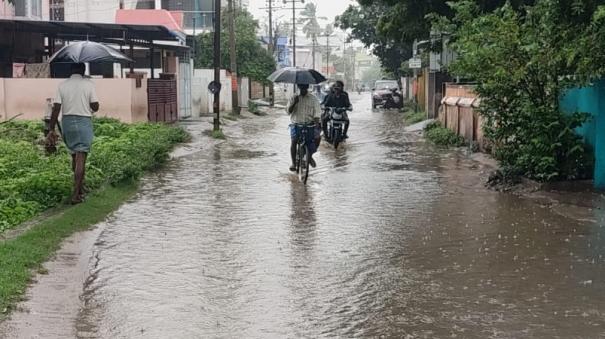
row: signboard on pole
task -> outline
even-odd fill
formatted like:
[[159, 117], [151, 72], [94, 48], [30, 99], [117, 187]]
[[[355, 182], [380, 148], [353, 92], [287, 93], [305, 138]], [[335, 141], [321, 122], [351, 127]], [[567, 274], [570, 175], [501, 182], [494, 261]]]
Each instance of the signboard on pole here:
[[421, 69], [422, 67], [422, 62], [421, 58], [415, 57], [410, 59], [409, 60], [408, 62], [410, 70], [411, 69]]

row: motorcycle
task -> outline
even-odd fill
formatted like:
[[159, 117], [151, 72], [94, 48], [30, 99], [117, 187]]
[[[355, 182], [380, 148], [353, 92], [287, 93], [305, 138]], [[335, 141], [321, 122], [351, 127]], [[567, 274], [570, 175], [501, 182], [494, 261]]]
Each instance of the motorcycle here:
[[344, 134], [346, 118], [346, 108], [337, 108], [331, 107], [326, 109], [326, 114], [328, 115], [327, 128], [327, 133], [326, 138], [329, 143], [333, 145], [336, 150], [340, 143], [345, 140]]

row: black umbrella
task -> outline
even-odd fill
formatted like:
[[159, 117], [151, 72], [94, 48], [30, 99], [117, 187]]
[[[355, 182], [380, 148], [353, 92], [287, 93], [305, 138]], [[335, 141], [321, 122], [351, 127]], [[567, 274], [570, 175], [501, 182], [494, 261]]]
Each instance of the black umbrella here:
[[51, 63], [75, 63], [98, 62], [133, 62], [133, 60], [116, 50], [110, 47], [100, 43], [88, 41], [82, 41], [80, 42], [76, 42], [66, 46], [61, 49], [52, 56], [49, 61]]
[[297, 67], [287, 67], [278, 70], [272, 73], [267, 79], [275, 83], [309, 84], [318, 84], [323, 82], [327, 80], [322, 74], [317, 71], [313, 69], [309, 69]]

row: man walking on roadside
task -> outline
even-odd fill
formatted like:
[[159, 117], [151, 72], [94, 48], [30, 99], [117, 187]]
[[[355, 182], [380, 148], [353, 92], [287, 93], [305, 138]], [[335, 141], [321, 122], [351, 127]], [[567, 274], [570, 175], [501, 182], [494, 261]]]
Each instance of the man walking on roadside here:
[[54, 102], [50, 124], [50, 131], [47, 136], [48, 144], [55, 144], [57, 140], [55, 129], [59, 115], [62, 110], [62, 119], [61, 124], [63, 139], [72, 157], [72, 169], [74, 173], [74, 187], [71, 199], [71, 204], [78, 204], [84, 200], [84, 189], [85, 168], [87, 156], [90, 151], [93, 139], [93, 133], [92, 114], [99, 110], [99, 104], [94, 85], [90, 79], [84, 78], [85, 70], [85, 65], [81, 63], [72, 64], [70, 78], [60, 84]]

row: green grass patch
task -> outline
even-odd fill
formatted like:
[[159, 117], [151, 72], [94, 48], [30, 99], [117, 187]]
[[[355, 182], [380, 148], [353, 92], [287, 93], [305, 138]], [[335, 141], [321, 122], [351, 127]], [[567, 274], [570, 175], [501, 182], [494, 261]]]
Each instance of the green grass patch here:
[[218, 130], [212, 130], [211, 135], [213, 138], [222, 140], [226, 139], [225, 133], [224, 135], [222, 128]]
[[[44, 140], [42, 123], [38, 122], [12, 122], [0, 124], [0, 233], [12, 228], [42, 212], [59, 205], [69, 197], [73, 183], [73, 176], [71, 168], [71, 158], [63, 144], [59, 145], [58, 152], [52, 155], [46, 155], [40, 141]], [[162, 124], [125, 124], [113, 119], [99, 118], [94, 120], [95, 137], [91, 153], [87, 162], [86, 183], [88, 190], [93, 191], [108, 183], [114, 185], [124, 181], [136, 180], [147, 170], [153, 169], [164, 163], [168, 158], [169, 153], [175, 144], [185, 141], [190, 137], [185, 131], [179, 128]]]
[[[0, 316], [7, 314], [24, 293], [34, 273], [45, 273], [41, 264], [52, 256], [63, 240], [74, 232], [86, 229], [102, 220], [136, 192], [138, 179], [145, 171], [154, 169], [165, 163], [174, 145], [188, 140], [189, 136], [183, 129], [169, 125], [145, 123], [139, 124], [125, 124], [113, 119], [100, 118], [94, 120], [95, 139], [87, 164], [86, 185], [90, 193], [84, 203], [71, 207], [62, 207], [40, 218], [40, 222], [32, 222], [33, 226], [25, 231], [16, 230], [12, 238], [0, 242]], [[73, 182], [71, 166], [71, 158], [63, 144], [59, 145], [57, 153], [46, 156], [43, 145], [43, 125], [39, 122], [12, 121], [0, 125], [0, 234], [50, 209], [61, 205], [69, 196]]]
[[459, 147], [465, 145], [465, 141], [462, 137], [457, 135], [452, 131], [446, 128], [441, 126], [440, 122], [432, 122], [425, 127], [424, 134], [427, 139], [437, 145], [444, 146], [448, 146]]
[[239, 116], [235, 115], [231, 112], [228, 113], [223, 115], [223, 118], [232, 121], [237, 121], [239, 118]]
[[37, 272], [44, 273], [44, 269], [41, 265], [51, 257], [60, 247], [62, 241], [76, 231], [86, 230], [91, 226], [105, 219], [107, 215], [118, 208], [122, 202], [133, 196], [137, 189], [136, 181], [128, 183], [122, 183], [115, 186], [105, 186], [89, 196], [85, 203], [68, 208], [55, 216], [51, 216], [16, 238], [9, 240], [0, 243], [0, 319], [11, 311], [13, 306], [20, 300], [33, 276]]
[[416, 112], [412, 111], [408, 111], [405, 116], [404, 119], [406, 125], [411, 125], [424, 121], [426, 118], [426, 112], [420, 111]]
[[248, 103], [248, 111], [253, 114], [259, 114], [260, 112], [259, 105], [255, 102], [251, 100], [249, 100]]

